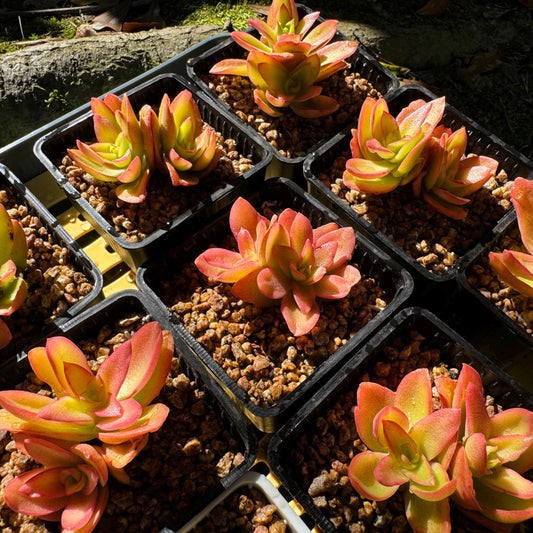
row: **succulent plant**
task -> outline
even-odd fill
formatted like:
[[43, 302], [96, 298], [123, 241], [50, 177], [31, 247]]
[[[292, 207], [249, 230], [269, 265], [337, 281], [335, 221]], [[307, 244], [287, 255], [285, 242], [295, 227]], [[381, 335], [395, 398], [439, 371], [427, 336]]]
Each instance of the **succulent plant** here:
[[501, 280], [522, 294], [529, 297], [533, 296], [533, 182], [519, 177], [514, 180], [511, 192], [511, 199], [516, 211], [521, 239], [528, 253], [512, 250], [505, 250], [501, 253], [489, 252], [489, 260], [492, 268]]
[[74, 163], [97, 179], [108, 182], [119, 182], [116, 192], [118, 198], [129, 203], [139, 203], [145, 199], [147, 186], [157, 152], [157, 141], [153, 133], [153, 124], [156, 117], [150, 106], [144, 106], [137, 117], [126, 94], [122, 99], [115, 95], [109, 93], [104, 99], [92, 98], [91, 104], [95, 134], [98, 142], [89, 145], [77, 139], [77, 148], [67, 150]]
[[[9, 316], [23, 304], [27, 295], [27, 284], [21, 276], [26, 266], [28, 248], [24, 231], [18, 220], [12, 220], [3, 204], [0, 204], [0, 316]], [[0, 349], [4, 347], [11, 341], [12, 335], [4, 321], [0, 317]]]
[[244, 301], [260, 306], [272, 305], [276, 300], [281, 300], [281, 311], [290, 331], [295, 335], [304, 335], [314, 327], [320, 316], [320, 309], [315, 298], [338, 299], [347, 296], [350, 290], [360, 279], [360, 273], [356, 268], [348, 264], [355, 245], [354, 229], [331, 223], [313, 229], [308, 218], [292, 209], [287, 209], [269, 220], [258, 213], [248, 201], [238, 198], [232, 207], [229, 220], [231, 230], [237, 242], [238, 251], [232, 251], [221, 248], [210, 248], [198, 256], [195, 261], [197, 268], [208, 277], [221, 282], [233, 283], [232, 293]]
[[495, 175], [498, 165], [497, 161], [489, 157], [476, 155], [465, 156], [467, 144], [467, 134], [464, 126], [452, 133], [450, 129], [440, 125], [434, 132], [433, 137], [429, 140], [427, 166], [413, 181], [413, 189], [416, 197], [422, 196], [429, 206], [441, 213], [454, 219], [464, 219], [467, 215], [467, 211], [464, 206], [470, 201], [464, 197], [480, 189], [489, 179]]
[[43, 466], [23, 473], [8, 482], [3, 491], [4, 500], [10, 508], [16, 512], [39, 517], [45, 520], [60, 522], [62, 533], [89, 533], [94, 530], [107, 504], [109, 490], [107, 484], [109, 474], [107, 464], [98, 447], [85, 443], [74, 444], [48, 440], [28, 435], [20, 435], [16, 440], [18, 448]]
[[50, 386], [55, 397], [49, 397], [22, 390], [0, 391], [0, 427], [13, 433], [23, 432], [42, 437], [60, 439], [75, 442], [82, 442], [97, 438], [110, 448], [110, 454], [123, 453], [136, 455], [146, 441], [146, 435], [159, 429], [168, 415], [168, 408], [163, 404], [150, 404], [165, 383], [173, 354], [173, 340], [169, 331], [162, 331], [158, 323], [152, 322], [142, 327], [132, 338], [119, 346], [102, 364], [95, 375], [91, 370], [83, 353], [73, 342], [63, 337], [54, 337], [47, 339], [46, 346], [32, 349], [28, 354], [29, 361], [37, 377]]
[[457, 482], [449, 478], [447, 470], [461, 421], [461, 410], [454, 407], [433, 410], [431, 378], [427, 369], [418, 369], [408, 374], [401, 380], [396, 392], [373, 382], [362, 382], [357, 389], [357, 403], [354, 413], [357, 433], [369, 450], [355, 455], [350, 464], [348, 474], [353, 487], [364, 497], [379, 501], [389, 499], [401, 486], [405, 486], [404, 495], [407, 518], [415, 533], [443, 533], [451, 531], [449, 504], [449, 498], [455, 490]]
[[500, 411], [490, 417], [488, 413], [481, 379], [476, 370], [464, 363], [457, 381], [447, 377], [436, 378], [435, 383], [443, 406], [461, 409], [462, 417], [458, 440], [449, 471], [456, 484], [456, 490], [452, 498], [470, 517], [494, 531], [506, 531], [512, 525], [533, 517], [533, 482], [520, 475], [533, 468], [533, 412], [523, 408], [514, 408]]
[[293, 0], [273, 0], [266, 22], [253, 19], [248, 21], [261, 35], [260, 40], [246, 32], [232, 32], [232, 37], [237, 43], [248, 51], [247, 59], [225, 59], [213, 66], [209, 72], [216, 74], [237, 75], [248, 77], [255, 87], [254, 98], [257, 105], [266, 113], [272, 116], [279, 116], [283, 114], [284, 108], [288, 107], [298, 115], [308, 118], [314, 118], [331, 114], [339, 108], [338, 102], [333, 98], [321, 94], [323, 88], [316, 84], [347, 66], [345, 60], [355, 52], [358, 43], [351, 41], [339, 41], [330, 43], [335, 34], [338, 22], [334, 20], [325, 21], [311, 29], [318, 17], [318, 12], [311, 13], [299, 20], [297, 8]]
[[413, 101], [399, 113], [395, 119], [389, 112], [387, 103], [382, 97], [376, 101], [371, 98], [365, 99], [360, 112], [357, 129], [353, 129], [350, 145], [352, 158], [347, 161], [343, 179], [345, 186], [365, 193], [381, 194], [392, 191], [401, 185], [405, 185], [416, 178], [423, 169], [427, 156], [427, 148], [434, 131], [442, 117], [445, 106], [445, 98], [441, 97], [427, 103], [421, 99]]
[[161, 102], [158, 118], [158, 131], [156, 135], [160, 140], [163, 162], [162, 169], [170, 175], [173, 185], [196, 185], [201, 177], [209, 173], [216, 165], [220, 156], [220, 151], [217, 147], [215, 130], [209, 126], [204, 127], [199, 109], [189, 90], [182, 90], [170, 103], [170, 98], [165, 94]]

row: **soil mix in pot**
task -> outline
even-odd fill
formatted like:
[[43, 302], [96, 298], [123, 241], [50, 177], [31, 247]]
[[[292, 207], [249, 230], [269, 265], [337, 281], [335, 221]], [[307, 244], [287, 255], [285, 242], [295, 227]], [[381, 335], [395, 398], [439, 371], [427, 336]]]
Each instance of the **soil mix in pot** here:
[[[283, 461], [287, 466], [288, 474], [307, 492], [321, 512], [334, 524], [338, 531], [348, 533], [376, 533], [385, 531], [399, 533], [412, 531], [405, 516], [402, 488], [391, 498], [382, 502], [375, 502], [362, 498], [352, 486], [348, 478], [348, 467], [354, 454], [366, 450], [356, 432], [353, 410], [356, 403], [357, 386], [355, 384], [350, 390], [340, 394], [327, 405], [317, 409], [304, 431], [288, 450], [289, 458]], [[380, 352], [380, 359], [361, 377], [361, 381], [372, 381], [395, 390], [404, 375], [418, 368], [429, 368], [433, 377], [448, 375], [456, 379], [461, 368], [449, 368], [441, 362], [441, 350], [431, 347], [417, 331], [412, 330], [407, 333], [398, 336], [384, 346]], [[487, 529], [467, 518], [455, 508], [452, 501], [451, 506], [452, 532], [486, 533]], [[487, 394], [486, 399], [487, 409], [490, 415], [501, 410], [495, 399]], [[434, 389], [434, 403], [438, 405], [438, 395]], [[531, 525], [526, 522], [524, 532]], [[516, 531], [522, 531], [518, 525]]]
[[14, 337], [7, 349], [27, 343], [42, 334], [44, 329], [94, 289], [93, 284], [75, 263], [68, 249], [58, 242], [56, 238], [35, 212], [26, 203], [22, 201], [8, 188], [0, 184], [0, 201], [6, 208], [10, 217], [19, 221], [24, 230], [28, 245], [28, 257], [24, 277], [28, 285], [28, 295], [23, 306], [10, 316], [2, 317]]
[[[178, 359], [174, 357], [167, 383], [153, 403], [162, 402], [169, 406], [171, 412], [159, 432], [150, 434], [147, 446], [126, 468], [132, 484], [124, 485], [110, 479], [110, 498], [104, 513], [95, 531], [97, 533], [129, 533], [144, 532], [157, 533], [165, 526], [172, 526], [186, 517], [201, 501], [202, 496], [245, 459], [239, 444], [224, 421], [207, 403], [204, 392], [181, 371]], [[77, 343], [87, 356], [94, 371], [113, 350], [133, 335], [149, 318], [138, 312], [117, 319], [115, 324], [103, 326], [93, 338]], [[26, 456], [17, 451], [8, 433], [4, 433], [1, 443], [0, 473], [2, 478], [0, 487], [4, 486], [11, 478], [36, 466]], [[56, 530], [55, 523], [42, 521], [13, 513], [1, 499], [0, 524], [4, 533], [43, 533]], [[50, 395], [33, 373], [29, 373], [19, 388]]]
[[381, 95], [366, 78], [362, 78], [360, 74], [349, 69], [345, 69], [316, 84], [323, 88], [321, 95], [333, 97], [340, 105], [339, 110], [328, 116], [312, 119], [300, 117], [288, 109], [281, 117], [273, 117], [265, 113], [255, 104], [253, 95], [254, 87], [248, 78], [240, 76], [218, 75], [201, 76], [203, 80], [215, 94], [239, 116], [243, 121], [251, 126], [285, 157], [292, 158], [302, 157], [318, 142], [329, 137], [347, 124], [355, 120], [366, 97], [379, 98]]
[[342, 177], [347, 161], [351, 156], [348, 150], [333, 161], [332, 165], [318, 171], [317, 178], [354, 211], [390, 239], [423, 267], [436, 274], [444, 273], [454, 264], [457, 258], [465, 253], [511, 208], [510, 191], [507, 174], [502, 169], [480, 189], [468, 197], [471, 202], [467, 205], [468, 215], [464, 220], [455, 220], [429, 208], [423, 200], [414, 197], [411, 185], [400, 187], [393, 191], [382, 195], [365, 194], [348, 188], [344, 185]]
[[167, 227], [179, 215], [195, 207], [215, 191], [229, 185], [235, 185], [241, 175], [254, 167], [251, 159], [239, 153], [237, 140], [230, 138], [225, 138], [217, 131], [217, 145], [222, 152], [216, 167], [210, 174], [200, 179], [200, 183], [195, 186], [173, 186], [169, 178], [156, 171], [151, 177], [147, 189], [147, 197], [142, 203], [132, 204], [117, 199], [115, 190], [119, 184], [100, 181], [94, 178], [74, 164], [69, 156], [65, 155], [58, 165], [59, 170], [87, 202], [126, 240], [133, 243], [142, 241], [153, 231]]
[[211, 511], [208, 516], [192, 529], [190, 533], [288, 533], [292, 531], [281, 517], [275, 505], [269, 502], [262, 491], [252, 486], [248, 487], [244, 486], [237, 489], [220, 504]]
[[[231, 285], [210, 280], [199, 271], [192, 261], [179, 267], [171, 277], [160, 281], [158, 293], [165, 304], [237, 385], [247, 393], [253, 403], [261, 407], [272, 407], [285, 397], [316, 370], [318, 366], [362, 328], [387, 305], [388, 297], [373, 278], [362, 274], [362, 278], [351, 290], [348, 296], [340, 300], [317, 300], [320, 307], [320, 318], [309, 334], [295, 337], [289, 330], [278, 305], [266, 308], [259, 308], [236, 298], [231, 291]], [[234, 236], [228, 235], [224, 241], [215, 245], [231, 250], [237, 250]], [[273, 206], [266, 206], [262, 214], [269, 219], [274, 215]]]
[[[468, 269], [466, 273], [467, 281], [471, 287], [475, 288], [493, 304], [510, 318], [522, 327], [529, 335], [533, 335], [533, 299], [522, 294], [500, 281], [498, 277], [492, 270], [487, 253], [479, 257]], [[500, 252], [506, 249], [528, 253], [522, 243], [518, 225], [513, 225], [489, 251]]]

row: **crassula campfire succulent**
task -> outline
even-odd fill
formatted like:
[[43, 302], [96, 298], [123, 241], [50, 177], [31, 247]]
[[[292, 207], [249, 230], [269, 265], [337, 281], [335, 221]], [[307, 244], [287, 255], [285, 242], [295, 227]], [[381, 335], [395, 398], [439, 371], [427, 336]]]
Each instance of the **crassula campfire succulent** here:
[[113, 94], [108, 94], [103, 99], [91, 98], [91, 107], [93, 114], [94, 131], [97, 139], [97, 143], [87, 144], [77, 139], [77, 149], [68, 149], [68, 154], [77, 165], [96, 179], [107, 182], [119, 182], [116, 192], [118, 198], [129, 203], [138, 203], [144, 201], [151, 170], [154, 165], [154, 146], [153, 129], [151, 125], [153, 113], [149, 105], [143, 108], [137, 117], [126, 94], [121, 98]]
[[410, 373], [401, 380], [396, 392], [373, 382], [360, 383], [357, 393], [357, 405], [354, 412], [357, 433], [369, 450], [355, 455], [350, 464], [348, 474], [353, 487], [364, 497], [378, 501], [387, 500], [402, 486], [408, 522], [416, 533], [444, 533], [451, 532], [449, 498], [456, 489], [456, 481], [450, 479], [447, 471], [461, 421], [461, 409], [454, 408], [433, 409], [432, 386], [428, 369], [420, 369]]
[[237, 75], [248, 77], [255, 87], [254, 98], [257, 105], [266, 113], [272, 116], [280, 116], [288, 106], [297, 115], [309, 118], [313, 118], [331, 114], [339, 108], [338, 102], [331, 97], [321, 94], [322, 88], [318, 83], [347, 66], [345, 59], [354, 54], [358, 43], [351, 41], [330, 42], [335, 35], [338, 22], [334, 20], [325, 21], [312, 28], [319, 15], [318, 11], [308, 14], [300, 20], [294, 0], [273, 0], [266, 21], [251, 19], [248, 23], [260, 33], [259, 39], [247, 32], [232, 32], [232, 37], [237, 43], [248, 51], [247, 59], [225, 59], [213, 66], [210, 71], [214, 74]]
[[457, 380], [446, 377], [436, 378], [435, 383], [443, 406], [461, 409], [462, 416], [457, 445], [448, 471], [456, 483], [456, 489], [452, 498], [469, 516], [493, 531], [510, 531], [514, 524], [533, 518], [533, 482], [521, 475], [533, 467], [533, 412], [523, 408], [513, 408], [500, 411], [489, 417], [480, 376], [471, 366], [464, 364]]
[[43, 466], [26, 472], [9, 481], [3, 491], [4, 500], [12, 510], [19, 513], [38, 517], [44, 520], [60, 522], [62, 533], [90, 533], [96, 526], [107, 504], [109, 492], [107, 484], [109, 474], [107, 464], [99, 448], [86, 443], [75, 444], [62, 442], [57, 442], [22, 434], [15, 439], [18, 449]]
[[5, 502], [16, 512], [40, 517], [45, 520], [60, 521], [62, 533], [90, 533], [96, 526], [108, 500], [107, 482], [109, 473], [120, 482], [129, 483], [129, 477], [122, 469], [136, 457], [146, 444], [150, 433], [158, 430], [165, 421], [169, 410], [164, 404], [151, 404], [165, 384], [174, 352], [172, 336], [154, 321], [144, 326], [106, 358], [94, 375], [85, 356], [74, 343], [63, 337], [48, 338], [46, 347], [34, 348], [27, 355], [36, 377], [51, 387], [53, 397], [21, 390], [0, 391], [0, 428], [11, 432], [18, 449], [42, 466], [24, 473], [9, 482], [4, 489]]
[[360, 280], [360, 273], [355, 267], [349, 264], [355, 244], [355, 235], [352, 228], [339, 226], [333, 222], [314, 229], [306, 216], [291, 209], [286, 209], [269, 220], [258, 213], [248, 201], [238, 198], [232, 207], [229, 219], [231, 230], [237, 242], [238, 252], [220, 248], [210, 248], [196, 258], [195, 264], [202, 273], [215, 280], [233, 284], [232, 291], [236, 297], [258, 306], [269, 306], [281, 299], [281, 312], [291, 332], [295, 335], [303, 335], [311, 331], [319, 319], [320, 311], [316, 298], [337, 299], [347, 296], [350, 290]]
[[69, 149], [68, 153], [75, 163], [95, 178], [103, 181], [119, 183], [116, 192], [118, 198], [129, 203], [139, 203], [145, 200], [150, 177], [156, 169], [169, 175], [173, 185], [196, 185], [199, 178], [210, 172], [217, 164], [220, 154], [216, 141], [216, 131], [202, 122], [199, 109], [189, 90], [182, 90], [171, 102], [167, 93], [162, 97], [158, 116], [149, 104], [142, 107], [137, 117], [126, 94], [121, 98], [112, 94], [106, 95], [103, 100], [96, 98], [90, 100], [97, 143], [87, 144], [77, 140], [77, 149]]
[[158, 430], [166, 419], [168, 408], [162, 404], [150, 404], [164, 384], [169, 371], [173, 352], [173, 341], [169, 332], [161, 330], [159, 324], [153, 322], [144, 326], [129, 340], [120, 345], [102, 364], [95, 375], [91, 370], [83, 353], [73, 342], [64, 337], [47, 338], [46, 347], [33, 348], [28, 354], [29, 361], [36, 376], [51, 387], [54, 397], [49, 397], [21, 390], [0, 391], [0, 428], [14, 433], [21, 432], [75, 442], [83, 442], [96, 438], [109, 445], [118, 445], [144, 438], [149, 433]]
[[492, 268], [501, 280], [511, 287], [527, 297], [533, 296], [533, 182], [520, 177], [514, 180], [511, 192], [511, 199], [517, 215], [519, 229], [522, 242], [528, 253], [514, 250], [505, 250], [501, 253], [489, 252], [489, 260]]
[[183, 90], [171, 102], [168, 95], [164, 95], [160, 106], [158, 118], [159, 135], [164, 166], [172, 181], [173, 185], [196, 185], [200, 177], [209, 173], [217, 164], [220, 155], [220, 151], [217, 146], [215, 130], [209, 126], [204, 127], [199, 109], [189, 90]]
[[480, 189], [489, 179], [495, 175], [498, 165], [497, 161], [486, 156], [474, 155], [466, 157], [465, 153], [467, 145], [467, 134], [464, 127], [453, 132], [448, 128], [439, 125], [429, 142], [427, 165], [423, 172], [413, 181], [413, 189], [416, 197], [422, 196], [428, 205], [437, 211], [453, 219], [463, 219], [468, 215], [465, 206], [470, 200], [465, 197]]
[[389, 112], [387, 101], [382, 98], [375, 100], [368, 98], [364, 101], [359, 116], [357, 129], [353, 129], [350, 145], [352, 158], [347, 161], [343, 179], [345, 186], [365, 193], [381, 194], [389, 192], [414, 180], [421, 173], [426, 161], [428, 143], [432, 136], [435, 128], [442, 118], [446, 100], [442, 97], [429, 102], [420, 99], [412, 102], [394, 118]]
[[22, 306], [27, 294], [27, 284], [21, 275], [26, 266], [28, 249], [24, 231], [18, 220], [12, 220], [3, 204], [0, 205], [0, 349], [4, 347], [11, 341], [12, 335], [6, 324], [1, 317], [10, 315]]

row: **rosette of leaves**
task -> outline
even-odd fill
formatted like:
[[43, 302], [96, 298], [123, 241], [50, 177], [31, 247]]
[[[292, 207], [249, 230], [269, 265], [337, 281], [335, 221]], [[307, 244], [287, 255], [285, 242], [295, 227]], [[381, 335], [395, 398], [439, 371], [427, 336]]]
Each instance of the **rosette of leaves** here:
[[389, 111], [387, 102], [382, 98], [375, 100], [368, 98], [363, 103], [359, 117], [357, 129], [353, 129], [350, 143], [351, 157], [346, 163], [346, 169], [343, 175], [343, 181], [346, 187], [365, 193], [381, 194], [389, 192], [414, 180], [422, 171], [426, 162], [428, 144], [436, 127], [443, 115], [446, 100], [442, 97], [426, 103], [421, 99], [413, 101], [394, 118]]
[[428, 205], [437, 211], [453, 219], [463, 219], [468, 215], [465, 206], [471, 201], [465, 197], [480, 189], [487, 181], [495, 175], [498, 165], [497, 161], [486, 156], [478, 155], [465, 156], [467, 144], [467, 133], [464, 127], [453, 132], [448, 128], [439, 126], [435, 131], [429, 143], [427, 165], [423, 172], [413, 181], [413, 191], [417, 197], [422, 196]]
[[259, 107], [270, 116], [281, 116], [286, 108], [290, 108], [296, 114], [306, 118], [314, 118], [331, 114], [339, 108], [339, 104], [334, 98], [321, 94], [323, 88], [317, 84], [347, 66], [345, 59], [351, 56], [357, 48], [357, 43], [352, 41], [341, 41], [331, 42], [336, 32], [338, 22], [334, 20], [327, 20], [312, 28], [320, 12], [309, 13], [300, 20], [294, 0], [273, 0], [266, 21], [253, 19], [248, 22], [261, 34], [259, 39], [246, 32], [232, 32], [232, 37], [237, 43], [248, 51], [247, 59], [224, 59], [211, 68], [210, 73], [248, 77], [254, 86], [254, 100]]
[[492, 531], [510, 531], [514, 525], [533, 517], [533, 481], [522, 475], [533, 467], [533, 412], [523, 408], [513, 408], [500, 411], [489, 417], [480, 376], [471, 366], [464, 364], [457, 380], [446, 377], [437, 378], [435, 382], [443, 407], [461, 408], [461, 424], [457, 438], [457, 443], [449, 470], [451, 476], [456, 482], [456, 489], [452, 496], [453, 501], [458, 504], [463, 512]]
[[418, 369], [405, 376], [395, 392], [376, 383], [364, 382], [360, 384], [357, 393], [357, 405], [354, 412], [357, 431], [368, 451], [355, 455], [350, 464], [348, 474], [353, 487], [363, 496], [372, 500], [381, 501], [388, 499], [402, 486], [408, 522], [416, 533], [449, 533], [451, 529], [449, 499], [455, 490], [456, 481], [451, 480], [447, 472], [461, 421], [461, 412], [459, 408], [433, 409], [431, 378], [427, 369]]
[[339, 227], [334, 222], [313, 229], [308, 217], [289, 208], [270, 220], [260, 215], [247, 200], [240, 198], [233, 204], [230, 214], [230, 227], [238, 246], [238, 251], [232, 251], [222, 248], [210, 248], [197, 257], [195, 264], [202, 273], [214, 280], [233, 284], [232, 291], [238, 298], [261, 307], [272, 305], [281, 299], [281, 312], [291, 332], [295, 335], [303, 335], [311, 331], [319, 319], [320, 311], [316, 298], [333, 299], [344, 298], [360, 279], [360, 272], [353, 266], [348, 264], [355, 246], [355, 235], [352, 227]]
[[[24, 231], [18, 220], [12, 220], [3, 204], [0, 204], [0, 316], [9, 316], [22, 306], [27, 296], [27, 284], [21, 275], [26, 267], [28, 248]], [[0, 349], [6, 346], [12, 339], [12, 335], [6, 323], [0, 318]]]
[[74, 163], [95, 178], [107, 182], [119, 182], [116, 192], [118, 198], [129, 203], [140, 203], [146, 198], [146, 190], [154, 163], [156, 141], [153, 136], [153, 126], [154, 114], [150, 106], [144, 106], [137, 117], [126, 94], [121, 98], [109, 93], [103, 99], [91, 98], [91, 107], [93, 114], [94, 131], [98, 142], [89, 145], [77, 139], [77, 148], [67, 150]]

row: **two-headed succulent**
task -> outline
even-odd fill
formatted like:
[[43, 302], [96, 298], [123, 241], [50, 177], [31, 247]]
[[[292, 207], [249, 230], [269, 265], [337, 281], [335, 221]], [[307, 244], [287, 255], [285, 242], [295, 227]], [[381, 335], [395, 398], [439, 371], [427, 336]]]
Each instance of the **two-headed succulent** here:
[[203, 123], [198, 106], [189, 90], [183, 90], [172, 100], [165, 94], [162, 99], [158, 116], [149, 104], [142, 107], [137, 117], [127, 96], [106, 95], [103, 99], [91, 98], [94, 128], [97, 142], [89, 145], [77, 139], [77, 148], [68, 150], [69, 155], [78, 166], [100, 181], [119, 182], [116, 192], [118, 198], [129, 203], [140, 203], [146, 198], [148, 183], [151, 175], [156, 169], [169, 175], [173, 185], [195, 186], [201, 177], [209, 173], [216, 165], [220, 155], [214, 129]]
[[492, 416], [488, 414], [480, 376], [470, 365], [464, 364], [457, 380], [446, 377], [437, 377], [434, 384], [440, 400], [440, 408], [434, 409], [431, 378], [428, 369], [419, 369], [405, 375], [395, 392], [376, 383], [364, 382], [359, 385], [354, 413], [358, 435], [369, 450], [354, 456], [349, 467], [349, 477], [353, 486], [363, 497], [378, 501], [386, 500], [402, 487], [408, 521], [415, 533], [445, 533], [451, 531], [449, 497], [453, 500], [463, 512], [493, 531], [506, 531], [515, 524], [533, 517], [533, 483], [520, 475], [533, 467], [533, 413], [522, 408], [504, 410]]
[[[4, 205], [0, 203], [0, 317], [10, 315], [22, 306], [26, 298], [27, 292], [27, 284], [21, 276], [26, 266], [28, 249], [24, 230], [18, 221], [11, 219]], [[12, 335], [6, 323], [0, 318], [0, 349], [5, 347], [12, 340]]]
[[355, 246], [355, 235], [352, 228], [330, 223], [313, 229], [308, 217], [289, 208], [270, 220], [260, 215], [247, 200], [240, 198], [232, 205], [229, 221], [231, 230], [237, 242], [238, 251], [232, 251], [221, 248], [209, 248], [194, 261], [201, 273], [215, 280], [233, 284], [232, 293], [244, 301], [263, 307], [271, 305], [281, 299], [281, 312], [291, 332], [295, 335], [303, 335], [311, 331], [319, 319], [320, 311], [316, 298], [337, 299], [347, 296], [351, 289], [360, 279], [360, 272], [349, 263]]
[[520, 177], [514, 180], [511, 192], [511, 199], [517, 215], [518, 225], [522, 242], [528, 253], [507, 249], [500, 253], [494, 252], [489, 252], [489, 260], [492, 268], [501, 280], [511, 287], [527, 297], [533, 296], [533, 182]]
[[281, 116], [287, 107], [301, 117], [314, 118], [331, 114], [339, 108], [339, 103], [333, 98], [322, 94], [322, 87], [317, 84], [347, 66], [345, 59], [353, 55], [357, 48], [357, 43], [352, 41], [342, 41], [330, 42], [335, 35], [338, 22], [334, 20], [327, 20], [312, 28], [319, 16], [319, 12], [310, 13], [300, 20], [295, 0], [273, 0], [266, 21], [252, 19], [247, 22], [261, 35], [259, 39], [250, 33], [236, 31], [231, 34], [233, 39], [248, 52], [246, 59], [224, 59], [211, 68], [210, 73], [222, 75], [227, 74], [248, 77], [255, 87], [254, 98], [257, 105], [267, 114], [273, 116]]
[[[107, 481], [109, 472], [120, 481], [127, 482], [127, 474], [122, 470], [146, 445], [149, 433], [157, 431], [168, 417], [168, 407], [161, 403], [151, 404], [165, 383], [170, 368], [174, 350], [172, 336], [154, 321], [145, 325], [128, 340], [122, 344], [101, 364], [96, 374], [92, 372], [84, 354], [73, 342], [63, 337], [48, 338], [45, 346], [30, 350], [28, 358], [32, 368], [38, 378], [49, 385], [53, 393], [52, 397], [22, 390], [0, 391], [0, 429], [12, 432], [18, 448], [44, 466], [21, 475], [9, 482], [4, 491], [6, 501], [15, 511], [39, 516], [48, 520], [60, 520], [64, 532], [88, 533], [94, 529], [107, 500]], [[95, 439], [100, 441], [99, 445], [92, 444]]]
[[421, 197], [435, 210], [454, 219], [464, 219], [467, 215], [466, 205], [471, 201], [464, 197], [480, 189], [496, 172], [498, 164], [493, 158], [474, 155], [466, 156], [467, 135], [464, 127], [454, 132], [440, 124], [445, 108], [445, 98], [441, 97], [429, 102], [419, 99], [412, 102], [398, 113], [395, 119], [390, 113], [386, 101], [381, 98], [375, 101], [368, 97], [364, 102], [359, 116], [357, 129], [353, 129], [350, 145], [352, 158], [347, 161], [343, 179], [345, 186], [365, 193], [380, 194], [390, 192], [402, 185], [412, 182], [414, 196]]

